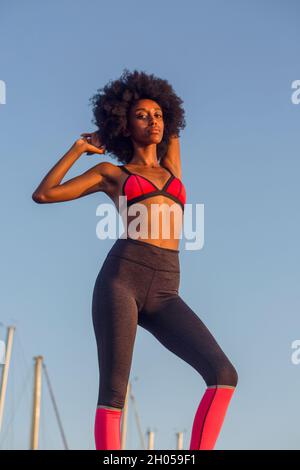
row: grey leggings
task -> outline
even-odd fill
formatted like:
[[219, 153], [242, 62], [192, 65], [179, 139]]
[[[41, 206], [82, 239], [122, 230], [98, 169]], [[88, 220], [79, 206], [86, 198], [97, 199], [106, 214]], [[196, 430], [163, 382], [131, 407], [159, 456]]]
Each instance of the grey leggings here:
[[100, 380], [97, 406], [104, 406], [123, 408], [127, 390], [137, 326], [138, 324], [153, 334], [164, 346], [193, 367], [201, 375], [208, 386], [219, 384], [224, 385], [236, 386], [238, 378], [236, 370], [203, 322], [178, 294], [180, 279], [179, 251], [157, 247], [142, 241], [127, 238], [116, 240], [105, 260], [96, 279], [93, 292], [92, 305], [92, 317], [97, 346]]

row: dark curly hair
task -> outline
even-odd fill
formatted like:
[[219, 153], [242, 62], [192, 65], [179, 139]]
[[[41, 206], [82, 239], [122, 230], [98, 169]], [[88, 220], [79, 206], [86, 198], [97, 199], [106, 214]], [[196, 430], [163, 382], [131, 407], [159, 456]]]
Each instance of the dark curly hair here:
[[184, 129], [186, 124], [184, 116], [184, 110], [181, 106], [183, 102], [176, 94], [168, 81], [159, 78], [151, 74], [147, 74], [143, 71], [139, 71], [135, 70], [131, 73], [125, 68], [120, 78], [114, 81], [110, 80], [104, 87], [97, 90], [97, 93], [90, 98], [93, 108], [94, 119], [92, 121], [98, 128], [97, 132], [103, 145], [105, 145], [106, 151], [112, 154], [121, 162], [127, 164], [131, 159], [133, 155], [133, 145], [130, 136], [123, 136], [123, 131], [127, 128], [128, 116], [129, 111], [132, 105], [136, 103], [139, 99], [150, 99], [156, 101], [162, 109], [164, 118], [164, 132], [162, 140], [157, 146], [157, 157], [160, 162], [162, 160], [167, 151], [170, 136], [175, 135], [179, 135], [179, 130]]

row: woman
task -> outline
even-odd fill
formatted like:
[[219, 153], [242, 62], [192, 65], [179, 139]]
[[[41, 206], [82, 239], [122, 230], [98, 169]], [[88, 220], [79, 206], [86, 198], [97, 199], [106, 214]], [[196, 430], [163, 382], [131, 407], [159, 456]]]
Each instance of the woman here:
[[[94, 426], [95, 445], [97, 450], [120, 449], [120, 421], [126, 395], [137, 325], [141, 326], [150, 332], [167, 348], [194, 368], [206, 382], [206, 389], [196, 411], [191, 433], [190, 450], [213, 449], [238, 380], [237, 372], [208, 329], [192, 309], [183, 301], [178, 292], [180, 279], [178, 237], [182, 223], [186, 193], [181, 177], [179, 130], [185, 128], [184, 111], [181, 106], [182, 100], [175, 94], [171, 85], [166, 81], [136, 70], [131, 73], [125, 69], [120, 79], [110, 82], [92, 98], [95, 123], [98, 128], [97, 132], [84, 134], [49, 172], [34, 193], [32, 198], [39, 203], [50, 203], [72, 200], [101, 190], [111, 198], [119, 212], [124, 215], [121, 195], [126, 200], [125, 211], [127, 222], [124, 234], [113, 244], [98, 274], [93, 291], [92, 306], [93, 323], [97, 345], [100, 377], [98, 398]], [[73, 164], [84, 152], [102, 154], [109, 151], [123, 165], [101, 162], [81, 175], [60, 184], [62, 179]], [[151, 214], [153, 209], [162, 206], [180, 211], [180, 217], [169, 217], [169, 237], [163, 233], [163, 220], [158, 216], [155, 223], [158, 235], [152, 236], [153, 221]], [[138, 231], [134, 222], [137, 217], [132, 209], [139, 207], [139, 225], [143, 231]]]

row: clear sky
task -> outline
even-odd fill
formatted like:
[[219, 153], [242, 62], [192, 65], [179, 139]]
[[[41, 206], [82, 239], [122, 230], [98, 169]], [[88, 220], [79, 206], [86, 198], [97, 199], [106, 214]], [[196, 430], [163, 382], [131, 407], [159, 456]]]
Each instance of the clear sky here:
[[[299, 6], [298, 0], [252, 0], [126, 1], [67, 0], [47, 2], [2, 0], [0, 8], [0, 79], [6, 83], [6, 103], [0, 105], [1, 205], [0, 321], [5, 325], [16, 325], [16, 330], [0, 446], [4, 449], [27, 449], [29, 444], [33, 377], [33, 356], [43, 355], [51, 380], [70, 449], [94, 449], [93, 427], [99, 380], [96, 345], [91, 316], [91, 296], [97, 274], [114, 240], [100, 240], [96, 237], [97, 205], [110, 200], [103, 192], [60, 204], [37, 205], [30, 199], [33, 191], [47, 172], [71, 146], [81, 132], [95, 131], [89, 98], [111, 79], [117, 79], [125, 68], [142, 70], [168, 80], [184, 102], [187, 125], [181, 136], [183, 177], [189, 203], [203, 203], [205, 210], [205, 242], [202, 250], [186, 251], [181, 240], [181, 275], [180, 294], [209, 328], [238, 371], [239, 381], [215, 449], [300, 449], [299, 409], [300, 365], [292, 362], [292, 341], [300, 339], [299, 248], [299, 151], [300, 105], [291, 103], [292, 81], [300, 80], [299, 55], [300, 51]], [[155, 449], [175, 449], [175, 432], [184, 431], [184, 449], [188, 449], [192, 423], [196, 409], [205, 390], [205, 382], [193, 368], [167, 350], [150, 333], [138, 327], [130, 379], [137, 404], [143, 432], [155, 431]], [[61, 449], [63, 446], [44, 377], [43, 386], [40, 449]], [[84, 156], [71, 169], [63, 181], [80, 174], [104, 158], [100, 155]], [[141, 449], [131, 404], [129, 412], [127, 449]], [[104, 160], [119, 164], [109, 154]], [[1, 326], [0, 338], [5, 338], [5, 327]]]

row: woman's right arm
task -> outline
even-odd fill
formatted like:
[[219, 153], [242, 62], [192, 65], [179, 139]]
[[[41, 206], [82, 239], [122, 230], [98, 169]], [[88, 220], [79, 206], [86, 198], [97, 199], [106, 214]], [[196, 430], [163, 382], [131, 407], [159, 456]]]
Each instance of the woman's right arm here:
[[62, 184], [61, 181], [69, 169], [83, 153], [89, 151], [101, 154], [105, 153], [104, 149], [99, 148], [87, 143], [84, 139], [78, 139], [66, 153], [54, 166], [47, 174], [32, 195], [32, 199], [38, 203], [48, 203], [61, 202], [75, 199], [97, 191], [102, 191], [106, 189], [107, 180], [106, 175], [108, 179], [114, 165], [108, 162], [103, 162], [99, 163], [82, 174], [69, 180]]

